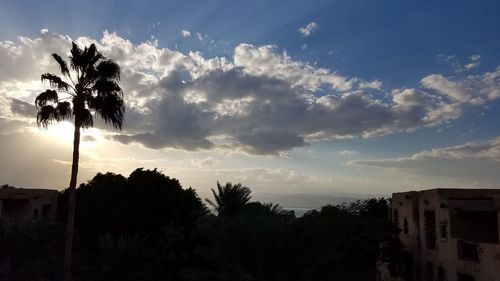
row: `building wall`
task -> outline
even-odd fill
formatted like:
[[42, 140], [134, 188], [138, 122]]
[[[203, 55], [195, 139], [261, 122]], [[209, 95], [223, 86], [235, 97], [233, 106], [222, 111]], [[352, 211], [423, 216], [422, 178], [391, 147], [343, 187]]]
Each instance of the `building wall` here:
[[[413, 280], [429, 281], [434, 280], [459, 281], [459, 273], [473, 277], [475, 281], [500, 281], [500, 237], [494, 242], [474, 242], [478, 247], [478, 260], [474, 261], [459, 257], [458, 244], [462, 241], [469, 246], [473, 242], [460, 237], [452, 237], [452, 230], [454, 236], [461, 235], [451, 228], [452, 220], [456, 220], [456, 210], [447, 204], [451, 201], [459, 201], [464, 206], [470, 205], [481, 210], [492, 204], [492, 209], [497, 215], [497, 222], [495, 227], [500, 229], [500, 190], [437, 189], [416, 192], [393, 193], [392, 201], [393, 219], [401, 230], [399, 237], [413, 258]], [[408, 233], [405, 233], [405, 221], [406, 219]], [[435, 243], [431, 235], [434, 231], [435, 237]], [[397, 222], [395, 216], [395, 210], [397, 214]], [[484, 204], [478, 199], [484, 200]], [[434, 220], [434, 224], [428, 224]], [[482, 219], [478, 215], [478, 220]]]
[[58, 191], [42, 189], [0, 189], [0, 217], [10, 219], [33, 220], [54, 220], [56, 216], [57, 210]]

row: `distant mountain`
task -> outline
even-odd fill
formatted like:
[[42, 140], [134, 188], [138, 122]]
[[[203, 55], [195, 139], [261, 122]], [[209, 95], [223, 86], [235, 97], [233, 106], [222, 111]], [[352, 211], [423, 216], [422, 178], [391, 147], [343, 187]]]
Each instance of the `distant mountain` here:
[[277, 203], [287, 209], [314, 209], [319, 208], [328, 204], [335, 205], [345, 203], [353, 202], [361, 198], [363, 196], [357, 197], [353, 197], [341, 195], [342, 196], [332, 195], [310, 194], [306, 193], [292, 194], [264, 193], [252, 193], [253, 200], [257, 200], [263, 202], [268, 202]]

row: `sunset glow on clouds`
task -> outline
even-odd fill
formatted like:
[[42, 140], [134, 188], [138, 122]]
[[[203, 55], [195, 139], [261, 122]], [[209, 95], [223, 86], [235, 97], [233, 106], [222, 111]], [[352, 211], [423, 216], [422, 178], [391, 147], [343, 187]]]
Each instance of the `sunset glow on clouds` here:
[[[206, 30], [188, 25], [175, 31], [160, 29], [169, 25], [161, 19], [147, 25], [152, 36], [145, 39], [103, 26], [98, 35], [86, 36], [57, 25], [38, 26], [38, 31], [32, 35], [0, 33], [0, 153], [8, 162], [0, 165], [0, 179], [6, 183], [29, 187], [64, 188], [68, 183], [71, 152], [71, 123], [57, 124], [45, 131], [35, 126], [34, 97], [49, 86], [40, 82], [40, 74], [47, 72], [58, 73], [57, 64], [51, 59], [51, 52], [67, 56], [73, 40], [82, 46], [94, 43], [105, 56], [116, 61], [122, 68], [121, 84], [125, 94], [126, 109], [124, 131], [115, 131], [101, 123], [83, 133], [80, 182], [88, 181], [95, 173], [109, 171], [126, 174], [138, 167], [157, 168], [205, 193], [218, 181], [242, 182], [259, 192], [304, 193], [384, 194], [392, 191], [441, 186], [498, 186], [499, 159], [495, 155], [500, 119], [498, 112], [500, 93], [500, 57], [488, 55], [489, 49], [500, 44], [496, 41], [480, 44], [473, 50], [445, 50], [458, 53], [455, 57], [439, 56], [444, 50], [430, 48], [431, 43], [422, 42], [421, 64], [433, 65], [424, 74], [416, 64], [410, 79], [398, 79], [398, 68], [409, 62], [393, 62], [393, 70], [381, 65], [379, 71], [358, 71], [343, 60], [330, 59], [334, 55], [354, 60], [347, 50], [327, 40], [321, 44], [317, 43], [335, 30], [320, 11], [316, 17], [288, 22], [290, 39], [279, 38], [274, 42], [267, 38], [215, 35], [218, 29]], [[161, 39], [164, 34], [177, 35], [175, 42]], [[383, 55], [389, 60], [400, 55], [387, 50]], [[290, 10], [290, 14], [300, 18], [300, 11]], [[362, 33], [355, 25], [352, 30]]]

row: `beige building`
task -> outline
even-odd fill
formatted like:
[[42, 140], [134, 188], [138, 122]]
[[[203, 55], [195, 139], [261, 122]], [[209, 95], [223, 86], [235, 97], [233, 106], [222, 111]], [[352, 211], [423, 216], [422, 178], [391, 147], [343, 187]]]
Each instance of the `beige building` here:
[[409, 254], [409, 258], [405, 263], [404, 269], [405, 273], [398, 276], [390, 276], [387, 264], [379, 263], [378, 267], [379, 273], [378, 278], [382, 281], [394, 281], [398, 280], [413, 281], [500, 281], [500, 189], [432, 189], [417, 192], [413, 191], [392, 194], [392, 220], [401, 230], [399, 237]]
[[54, 190], [42, 189], [5, 188], [0, 188], [0, 218], [19, 220], [54, 220], [56, 216], [58, 196], [58, 191]]

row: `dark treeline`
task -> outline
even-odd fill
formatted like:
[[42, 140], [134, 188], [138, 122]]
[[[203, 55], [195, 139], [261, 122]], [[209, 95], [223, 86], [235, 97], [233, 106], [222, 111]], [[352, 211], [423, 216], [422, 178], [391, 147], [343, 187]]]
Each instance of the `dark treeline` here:
[[[252, 201], [250, 189], [239, 184], [219, 184], [213, 189], [214, 197], [206, 202], [214, 208], [214, 215], [192, 188], [183, 189], [178, 180], [170, 178], [155, 170], [137, 169], [128, 177], [111, 173], [98, 174], [91, 180], [77, 189], [75, 248], [73, 267], [75, 281], [152, 280], [253, 280], [257, 281], [278, 280], [375, 280], [375, 266], [381, 242], [391, 241], [397, 231], [388, 219], [390, 201], [382, 198], [365, 200], [338, 206], [327, 205], [318, 210], [310, 211], [300, 218], [296, 218], [292, 211], [283, 210], [279, 205]], [[64, 245], [64, 226], [67, 203], [67, 192], [60, 192], [57, 223], [2, 221], [0, 225], [0, 281], [43, 280], [61, 280]]]

